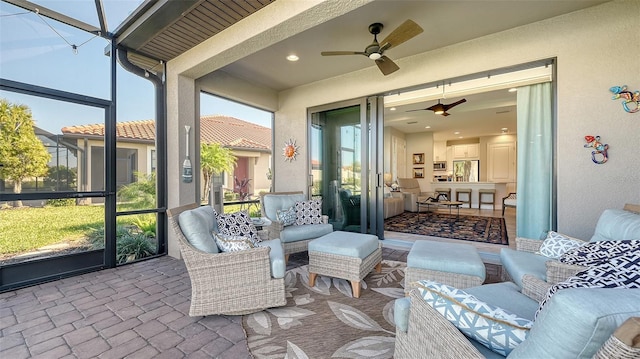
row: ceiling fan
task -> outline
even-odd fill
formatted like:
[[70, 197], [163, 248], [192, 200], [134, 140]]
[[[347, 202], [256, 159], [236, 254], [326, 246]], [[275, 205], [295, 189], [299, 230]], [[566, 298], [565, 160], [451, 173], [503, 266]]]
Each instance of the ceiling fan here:
[[447, 111], [452, 108], [467, 101], [464, 98], [460, 100], [450, 104], [442, 104], [439, 99], [437, 104], [431, 106], [423, 109], [409, 110], [407, 112], [417, 111], [430, 110], [434, 112], [434, 114], [436, 114], [444, 116], [448, 116], [451, 114], [447, 113]]
[[379, 44], [377, 36], [383, 28], [383, 24], [379, 23], [374, 23], [369, 26], [369, 32], [374, 35], [374, 39], [372, 43], [366, 47], [364, 51], [324, 51], [320, 54], [324, 56], [349, 55], [364, 55], [375, 61], [376, 65], [385, 76], [397, 71], [400, 68], [390, 59], [384, 55], [385, 51], [391, 48], [399, 45], [405, 42], [423, 32], [423, 29], [412, 20], [407, 20], [394, 30], [383, 40]]

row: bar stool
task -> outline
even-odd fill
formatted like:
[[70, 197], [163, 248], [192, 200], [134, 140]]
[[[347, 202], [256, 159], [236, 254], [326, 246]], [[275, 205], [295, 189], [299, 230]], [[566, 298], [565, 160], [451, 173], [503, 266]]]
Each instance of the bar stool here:
[[[471, 208], [471, 196], [472, 190], [470, 189], [465, 188], [461, 188], [456, 190], [456, 200], [457, 202], [466, 203], [468, 204], [469, 208]], [[466, 199], [462, 199], [460, 198], [460, 194], [466, 194]]]
[[[494, 211], [495, 209], [495, 189], [479, 189], [478, 194], [479, 192], [479, 200], [478, 209], [481, 209], [481, 205], [484, 204], [491, 204]], [[491, 197], [491, 202], [489, 202], [485, 200], [483, 200], [483, 195], [490, 195]]]
[[447, 196], [447, 200], [451, 200], [451, 188], [436, 188], [435, 191], [437, 196], [443, 194]]

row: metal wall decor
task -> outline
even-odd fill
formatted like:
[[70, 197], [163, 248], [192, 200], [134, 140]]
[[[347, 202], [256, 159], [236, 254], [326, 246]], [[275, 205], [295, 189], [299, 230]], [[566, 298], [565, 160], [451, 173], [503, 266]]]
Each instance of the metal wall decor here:
[[285, 161], [289, 161], [290, 162], [296, 159], [296, 157], [298, 153], [299, 146], [296, 145], [296, 141], [292, 139], [289, 139], [289, 140], [285, 142], [283, 149], [283, 154]]
[[609, 89], [614, 95], [611, 100], [621, 99], [623, 100], [622, 105], [625, 111], [629, 113], [635, 113], [640, 111], [640, 91], [631, 92], [627, 90], [627, 85], [622, 86], [614, 86]]
[[588, 135], [584, 137], [587, 143], [583, 146], [586, 148], [591, 148], [595, 149], [591, 153], [592, 157], [592, 161], [597, 164], [603, 164], [607, 162], [608, 158], [608, 148], [609, 148], [608, 144], [604, 144], [600, 142], [600, 136], [594, 136]]

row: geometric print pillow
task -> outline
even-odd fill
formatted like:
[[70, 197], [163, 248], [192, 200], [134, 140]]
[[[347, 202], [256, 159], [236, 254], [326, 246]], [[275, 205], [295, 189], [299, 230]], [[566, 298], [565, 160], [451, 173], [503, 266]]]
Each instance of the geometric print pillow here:
[[254, 244], [249, 238], [245, 236], [227, 235], [213, 232], [214, 239], [217, 245], [222, 252], [231, 252], [245, 250], [249, 249], [254, 248]]
[[526, 339], [533, 322], [527, 319], [521, 318], [500, 308], [481, 301], [469, 294], [459, 289], [436, 282], [425, 280], [420, 280], [415, 284], [419, 291], [421, 296], [426, 302], [460, 330], [463, 334], [475, 340], [493, 351], [507, 357], [515, 347]]
[[226, 214], [218, 214], [218, 224], [219, 232], [224, 235], [241, 236], [247, 237], [255, 244], [262, 240], [258, 237], [258, 232], [247, 211], [242, 211]]
[[276, 212], [276, 219], [284, 225], [282, 226], [287, 226], [292, 225], [296, 223], [296, 211], [294, 207], [293, 206], [288, 209], [284, 210], [277, 209]]
[[295, 203], [296, 219], [296, 225], [317, 224], [322, 224], [322, 200], [311, 200], [307, 201], [299, 201]]
[[570, 237], [563, 235], [553, 231], [549, 231], [547, 236], [540, 247], [539, 254], [549, 258], [557, 259], [565, 253], [570, 250], [581, 246], [587, 243], [583, 241]]
[[[547, 292], [546, 297], [542, 300], [536, 313], [536, 317], [555, 293], [560, 290], [570, 288], [615, 288], [636, 289], [640, 289], [640, 240], [633, 240], [631, 241], [610, 241], [592, 242], [578, 249], [584, 249], [584, 247], [595, 247], [602, 249], [603, 242], [611, 242], [605, 247], [609, 250], [605, 260], [601, 260], [605, 256], [577, 256], [573, 259], [574, 253], [568, 253], [560, 259], [564, 259], [565, 263], [585, 265], [585, 270], [581, 271], [564, 281], [551, 286]], [[585, 252], [581, 252], [594, 254], [591, 251]], [[590, 246], [593, 244], [599, 244], [596, 246]]]
[[608, 261], [612, 258], [632, 252], [640, 250], [640, 240], [625, 240], [615, 241], [604, 241], [590, 242], [578, 248], [573, 249], [567, 252], [559, 258], [559, 261], [563, 263], [573, 264], [587, 266]]

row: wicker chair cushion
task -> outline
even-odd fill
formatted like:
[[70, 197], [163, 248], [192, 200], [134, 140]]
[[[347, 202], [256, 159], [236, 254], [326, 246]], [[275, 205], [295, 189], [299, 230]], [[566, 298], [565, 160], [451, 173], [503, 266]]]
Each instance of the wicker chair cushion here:
[[248, 237], [244, 236], [233, 235], [229, 235], [218, 233], [213, 232], [213, 236], [218, 247], [222, 252], [232, 252], [250, 249], [254, 248], [254, 244]]
[[227, 214], [218, 214], [218, 221], [219, 232], [226, 235], [245, 236], [252, 240], [254, 244], [260, 242], [261, 240], [258, 235], [258, 232], [247, 211], [241, 211]]
[[499, 307], [486, 303], [459, 289], [432, 281], [422, 280], [416, 283], [420, 294], [429, 305], [435, 309], [467, 336], [482, 344], [496, 353], [506, 356], [527, 338], [529, 331], [533, 324], [531, 320], [519, 317]]
[[558, 291], [550, 300], [538, 316], [527, 340], [516, 348], [510, 355], [509, 359], [540, 358], [591, 358], [623, 322], [630, 317], [640, 316], [640, 289], [582, 288], [570, 288]]
[[511, 282], [500, 282], [472, 287], [464, 289], [467, 293], [482, 301], [504, 309], [505, 310], [516, 315], [521, 318], [528, 319], [533, 321], [539, 305], [538, 301], [534, 300], [523, 294], [518, 286]]
[[289, 208], [284, 210], [277, 209], [276, 211], [276, 215], [277, 221], [281, 222], [284, 226], [288, 226], [292, 225], [296, 223], [296, 211], [294, 207], [293, 206]]
[[640, 215], [629, 211], [618, 209], [606, 209], [600, 216], [595, 229], [594, 234], [590, 240], [590, 242], [608, 240], [627, 240], [640, 239]]
[[465, 244], [439, 242], [423, 240], [417, 240], [414, 243], [407, 257], [407, 267], [426, 269], [442, 272], [455, 273], [479, 277], [482, 283], [485, 280], [486, 272], [484, 264], [476, 249], [473, 245]]
[[531, 274], [542, 280], [546, 281], [546, 267], [545, 262], [551, 259], [544, 256], [522, 251], [519, 251], [508, 248], [502, 248], [500, 254], [500, 259], [504, 269], [518, 286], [522, 289], [522, 277], [526, 274]]
[[263, 210], [267, 218], [273, 221], [277, 221], [277, 215], [276, 217], [277, 210], [282, 210], [287, 209], [294, 206], [296, 202], [305, 200], [305, 195], [301, 193], [297, 194], [268, 194], [264, 195], [262, 204], [263, 206], [262, 210]]
[[286, 269], [285, 257], [282, 242], [277, 238], [275, 239], [262, 241], [256, 245], [262, 247], [268, 247], [271, 249], [269, 253], [270, 258], [271, 272], [271, 276], [274, 278], [284, 278]]
[[218, 253], [219, 250], [212, 235], [212, 232], [218, 229], [215, 218], [215, 212], [211, 206], [203, 206], [198, 208], [181, 213], [178, 218], [179, 225], [184, 235], [191, 245], [199, 250], [210, 253]]
[[373, 252], [378, 249], [379, 241], [377, 237], [373, 235], [349, 232], [336, 231], [329, 234], [325, 235], [310, 242], [308, 246], [308, 250], [317, 252], [333, 254], [350, 257], [364, 259], [368, 257]]
[[395, 325], [397, 330], [400, 330], [406, 333], [408, 329], [409, 318], [410, 310], [410, 297], [404, 297], [395, 300], [394, 305], [394, 313], [393, 317]]
[[311, 224], [309, 225], [301, 225], [303, 226], [296, 225], [285, 227], [280, 233], [280, 238], [284, 243], [288, 243], [318, 238], [319, 237], [332, 232], [333, 230], [333, 224]]
[[558, 233], [554, 231], [549, 231], [546, 238], [543, 242], [538, 253], [536, 253], [546, 257], [556, 259], [558, 258], [570, 250], [581, 246], [587, 243], [581, 240]]
[[299, 201], [295, 203], [296, 217], [296, 225], [322, 224], [322, 200], [310, 200], [308, 201]]

